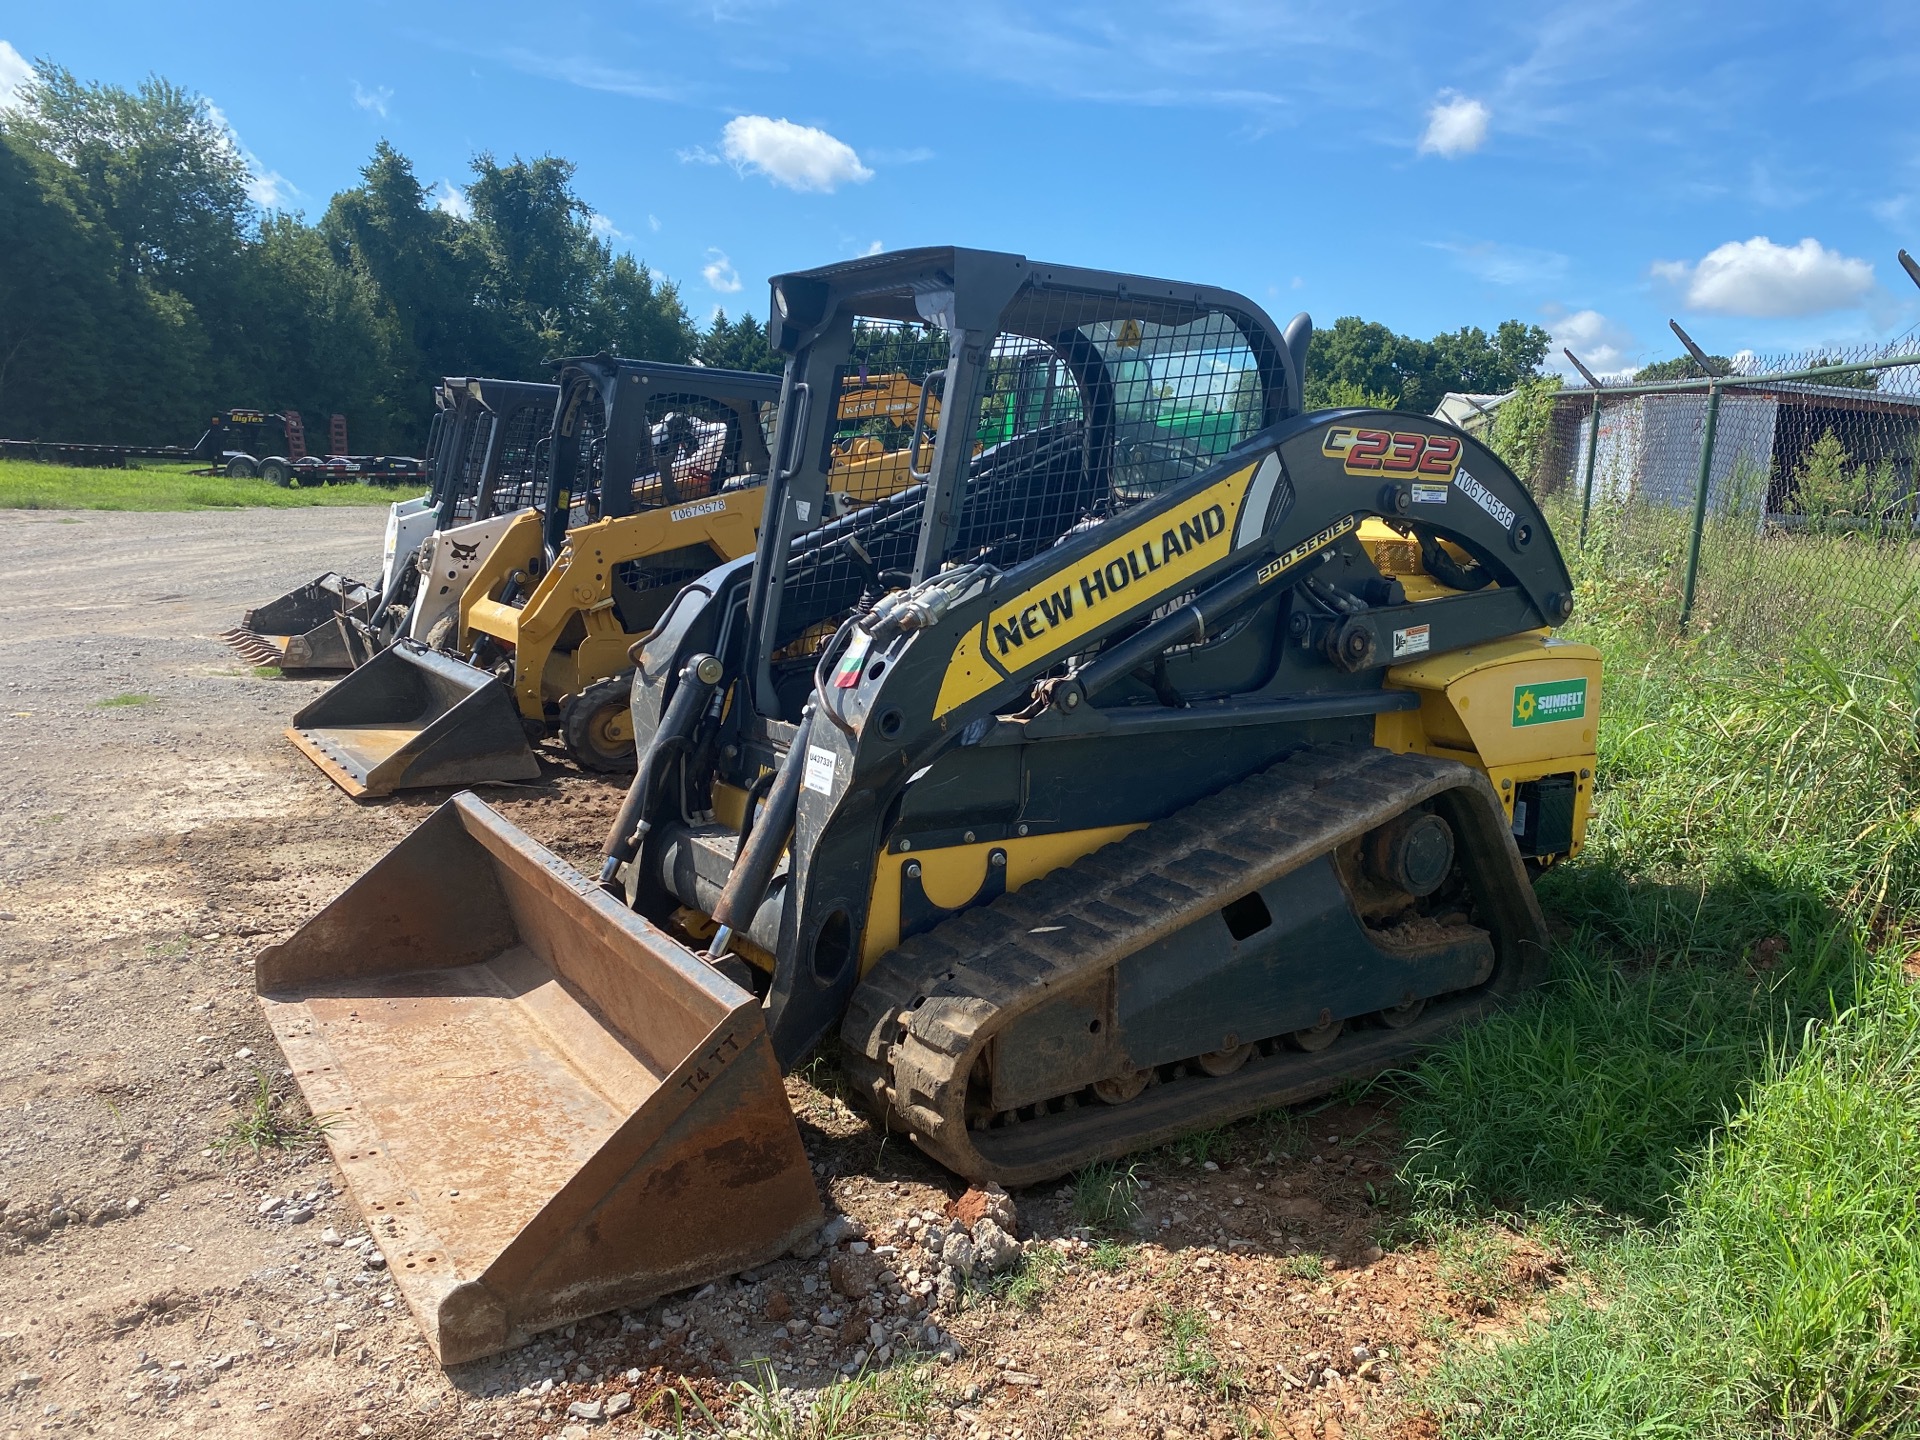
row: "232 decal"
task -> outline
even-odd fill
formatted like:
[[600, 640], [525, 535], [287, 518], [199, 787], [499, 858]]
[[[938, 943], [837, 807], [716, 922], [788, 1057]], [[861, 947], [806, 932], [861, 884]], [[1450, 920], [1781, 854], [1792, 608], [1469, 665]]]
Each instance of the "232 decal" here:
[[1329, 458], [1341, 460], [1346, 474], [1361, 476], [1408, 476], [1454, 478], [1461, 461], [1461, 442], [1456, 436], [1415, 432], [1399, 432], [1345, 425], [1330, 427], [1323, 441], [1322, 453]]

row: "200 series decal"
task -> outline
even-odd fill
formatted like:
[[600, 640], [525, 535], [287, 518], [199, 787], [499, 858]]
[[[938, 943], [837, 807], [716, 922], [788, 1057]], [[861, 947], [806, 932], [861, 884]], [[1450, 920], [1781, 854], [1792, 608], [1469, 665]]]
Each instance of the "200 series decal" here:
[[1356, 517], [1349, 515], [1295, 545], [1261, 566], [1257, 578], [1259, 584], [1264, 585], [1288, 571], [1300, 561], [1356, 528]]
[[1452, 435], [1392, 431], [1346, 425], [1331, 426], [1323, 440], [1322, 455], [1340, 460], [1346, 474], [1365, 477], [1422, 476], [1451, 480], [1460, 466], [1462, 450], [1460, 439]]

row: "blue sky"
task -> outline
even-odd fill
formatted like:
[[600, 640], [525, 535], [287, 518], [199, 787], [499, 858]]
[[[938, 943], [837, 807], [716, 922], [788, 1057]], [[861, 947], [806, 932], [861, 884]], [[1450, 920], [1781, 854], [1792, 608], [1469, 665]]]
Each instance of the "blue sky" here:
[[826, 6], [763, 0], [573, 0], [536, 4], [137, 5], [108, 3], [14, 8], [0, 23], [0, 92], [28, 58], [51, 57], [85, 78], [132, 84], [150, 70], [204, 93], [228, 119], [271, 199], [314, 217], [386, 136], [454, 206], [472, 153], [564, 155], [612, 239], [673, 280], [702, 321], [718, 306], [765, 314], [765, 276], [885, 247], [955, 242], [1234, 287], [1275, 313], [1361, 314], [1415, 335], [1517, 317], [1545, 324], [1600, 370], [1673, 354], [1668, 315], [1719, 353], [1884, 342], [1920, 322], [1920, 295], [1893, 259], [1920, 238], [1920, 5], [1905, 3], [1386, 5], [1199, 0], [1020, 7], [997, 0]]

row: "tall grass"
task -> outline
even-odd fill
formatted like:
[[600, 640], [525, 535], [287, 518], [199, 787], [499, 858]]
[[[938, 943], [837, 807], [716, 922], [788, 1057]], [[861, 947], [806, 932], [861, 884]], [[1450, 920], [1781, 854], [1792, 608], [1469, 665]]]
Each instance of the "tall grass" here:
[[1791, 1062], [1780, 1062], [1697, 1160], [1668, 1225], [1628, 1231], [1595, 1255], [1594, 1287], [1559, 1300], [1549, 1318], [1496, 1352], [1459, 1355], [1439, 1378], [1440, 1393], [1473, 1406], [1442, 1405], [1451, 1431], [1481, 1436], [1904, 1436], [1920, 1433], [1920, 1214], [1915, 1207], [1915, 1159], [1920, 1147], [1920, 1008], [1913, 988], [1893, 966], [1880, 965], [1857, 1006], [1814, 1031]]
[[1540, 894], [1559, 937], [1550, 982], [1533, 1000], [1452, 1043], [1400, 1078], [1414, 1225], [1444, 1235], [1492, 1214], [1546, 1229], [1577, 1252], [1586, 1278], [1508, 1346], [1457, 1353], [1434, 1382], [1431, 1403], [1449, 1433], [1500, 1436], [1920, 1436], [1920, 998], [1901, 967], [1920, 908], [1920, 651], [1903, 615], [1886, 614], [1870, 650], [1804, 630], [1764, 657], [1711, 639], [1681, 645], [1661, 629], [1632, 570], [1616, 568], [1617, 605], [1589, 573], [1589, 634], [1606, 650], [1598, 814], [1581, 861], [1543, 878]]

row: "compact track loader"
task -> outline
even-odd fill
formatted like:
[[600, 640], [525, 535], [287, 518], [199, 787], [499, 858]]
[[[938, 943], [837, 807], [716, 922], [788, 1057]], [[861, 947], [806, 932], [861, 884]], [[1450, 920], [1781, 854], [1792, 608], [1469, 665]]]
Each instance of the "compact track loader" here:
[[[532, 778], [539, 773], [529, 742], [556, 735], [577, 765], [600, 772], [630, 771], [635, 759], [630, 717], [631, 649], [653, 626], [674, 594], [719, 561], [752, 554], [758, 533], [779, 377], [597, 357], [563, 361], [548, 500], [518, 515], [463, 580], [457, 612], [423, 640], [458, 659], [433, 658], [418, 646], [398, 646], [348, 676], [297, 716], [290, 736], [336, 781], [357, 797], [432, 785]], [[902, 373], [886, 373], [855, 381], [839, 397], [841, 430], [832, 461], [832, 487], [816, 516], [844, 513], [912, 483], [905, 440], [917, 417], [937, 429], [939, 406]], [[596, 504], [604, 518], [567, 525], [578, 496], [598, 497], [614, 475], [622, 477], [609, 495], [631, 496], [629, 511]]]
[[[1572, 586], [1547, 523], [1517, 479], [1480, 443], [1430, 416], [1366, 410], [1301, 411], [1306, 316], [1281, 329], [1243, 296], [1201, 286], [1032, 263], [1016, 255], [942, 248], [879, 256], [775, 279], [772, 336], [790, 358], [758, 551], [686, 586], [641, 648], [632, 696], [640, 759], [594, 886], [468, 795], [455, 798], [284, 947], [261, 957], [259, 986], [311, 1103], [352, 1117], [327, 1137], [366, 1204], [446, 1194], [506, 1205], [509, 1135], [577, 1141], [559, 1107], [520, 1093], [503, 1055], [542, 1076], [586, 1051], [535, 1035], [523, 995], [577, 1006], [609, 1048], [635, 1047], [656, 988], [698, 978], [724, 1000], [752, 1078], [711, 1042], [659, 1060], [755, 1096], [756, 1142], [792, 1157], [771, 1074], [833, 1037], [874, 1115], [962, 1177], [1023, 1185], [1377, 1073], [1540, 980], [1546, 940], [1531, 875], [1579, 849], [1591, 804], [1600, 683], [1598, 653], [1550, 635], [1572, 612]], [[948, 349], [939, 391], [948, 416], [913, 487], [809, 531], [828, 490], [839, 391], [901, 333], [931, 323]], [[484, 1295], [493, 1328], [448, 1348], [442, 1294], [401, 1265], [394, 1274], [446, 1360], [496, 1347], [614, 1296], [633, 1304], [690, 1280], [628, 1259], [607, 1226], [605, 1288], [569, 1307], [474, 1252], [447, 1276]], [[769, 1246], [810, 1208], [796, 1186], [790, 1209], [744, 1191], [690, 1247]], [[481, 936], [412, 917], [399, 896], [494, 892], [514, 919]], [[428, 1139], [422, 1119], [461, 1103], [481, 1074], [498, 1131]], [[584, 1171], [544, 1204], [580, 1215], [598, 1200]], [[436, 1199], [433, 1252], [439, 1265], [463, 1225]], [[368, 1150], [389, 1157], [377, 1188], [353, 1172]], [[405, 974], [359, 980], [371, 948]], [[539, 876], [541, 908], [512, 898]]]
[[[437, 533], [487, 520], [505, 499], [519, 509], [536, 440], [549, 427], [557, 388], [549, 384], [448, 376], [436, 389], [428, 447], [429, 493], [389, 507], [379, 578], [363, 582], [331, 571], [242, 616], [241, 626], [222, 637], [251, 662], [293, 671], [320, 672], [352, 669], [385, 643], [380, 626], [396, 629], [413, 607], [419, 587], [418, 556]], [[474, 552], [479, 536], [467, 533], [459, 543], [462, 551]]]

